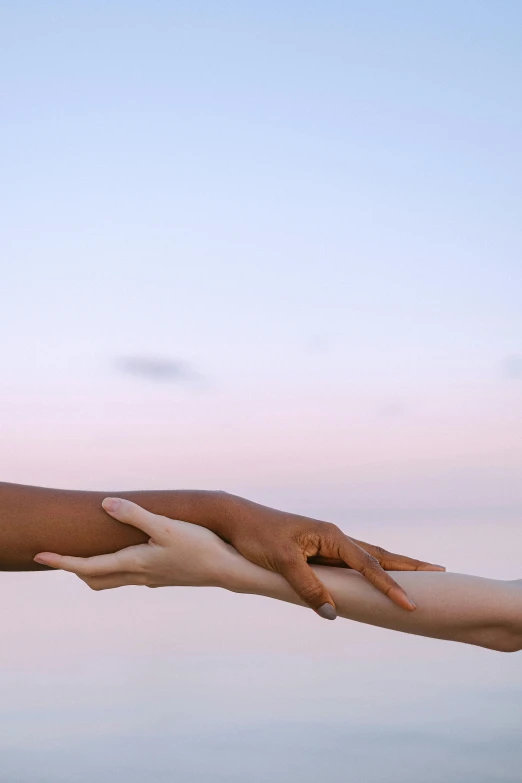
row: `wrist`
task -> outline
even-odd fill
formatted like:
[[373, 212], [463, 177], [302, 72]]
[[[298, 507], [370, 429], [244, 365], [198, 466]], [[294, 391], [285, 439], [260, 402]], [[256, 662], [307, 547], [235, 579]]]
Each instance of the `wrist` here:
[[227, 547], [217, 565], [218, 573], [216, 577], [216, 586], [229, 591], [239, 593], [255, 593], [255, 580], [253, 579], [252, 570], [257, 570], [257, 567], [252, 564], [236, 551], [233, 546], [223, 543], [223, 548]]
[[231, 494], [225, 491], [216, 490], [212, 492], [212, 520], [211, 529], [225, 541], [230, 542], [234, 540], [235, 534], [242, 517], [242, 509], [246, 501], [242, 498]]

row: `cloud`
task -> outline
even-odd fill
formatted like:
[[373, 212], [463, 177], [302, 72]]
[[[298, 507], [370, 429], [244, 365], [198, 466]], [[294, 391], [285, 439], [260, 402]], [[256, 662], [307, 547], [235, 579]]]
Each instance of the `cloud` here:
[[391, 398], [382, 401], [376, 406], [375, 411], [378, 418], [385, 419], [401, 419], [406, 417], [409, 413], [409, 407], [406, 402], [398, 398]]
[[504, 359], [502, 363], [502, 369], [504, 377], [511, 379], [522, 379], [522, 354], [512, 354]]
[[127, 356], [116, 359], [116, 366], [123, 373], [143, 378], [160, 383], [193, 384], [202, 380], [202, 376], [187, 363], [181, 360], [142, 356]]

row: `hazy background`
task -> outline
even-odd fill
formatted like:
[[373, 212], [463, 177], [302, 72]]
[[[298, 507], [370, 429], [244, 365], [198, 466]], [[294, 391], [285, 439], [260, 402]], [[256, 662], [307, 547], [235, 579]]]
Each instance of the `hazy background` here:
[[[522, 274], [521, 243], [522, 4], [514, 1], [397, 2], [35, 2], [0, 0], [0, 232], [2, 359], [0, 374], [0, 480], [76, 488], [200, 487], [228, 489], [277, 506], [331, 519], [350, 532], [460, 570], [507, 578], [522, 577]], [[209, 591], [128, 589], [97, 595], [66, 575], [0, 575], [2, 622], [0, 653], [0, 780], [4, 783], [182, 781], [343, 781], [352, 776], [369, 783], [518, 781], [522, 761], [522, 677], [519, 658], [342, 623], [326, 624], [301, 609]]]

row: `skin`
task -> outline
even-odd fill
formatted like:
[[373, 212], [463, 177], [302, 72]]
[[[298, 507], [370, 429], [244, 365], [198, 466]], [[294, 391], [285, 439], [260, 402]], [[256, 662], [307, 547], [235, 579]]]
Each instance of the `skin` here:
[[[359, 573], [331, 567], [314, 566], [314, 572], [320, 577], [335, 600], [340, 617], [407, 633], [460, 642], [506, 652], [522, 650], [522, 581], [498, 581], [467, 575], [430, 572], [399, 572], [394, 575], [417, 603], [417, 612], [405, 612], [389, 601]], [[132, 584], [156, 587], [180, 585], [220, 587], [235, 592], [257, 594], [301, 605], [303, 601], [280, 574], [261, 568], [245, 559], [232, 547], [208, 530], [151, 513], [126, 500], [107, 499], [103, 507], [116, 519], [144, 532], [149, 542], [107, 555], [89, 558], [63, 556], [53, 553], [39, 553], [38, 562], [75, 573], [95, 591]]]
[[[118, 493], [122, 498], [132, 500], [154, 513], [205, 527], [230, 544], [248, 560], [264, 568], [282, 575], [304, 603], [328, 619], [335, 619], [335, 600], [309, 563], [316, 562], [355, 569], [397, 605], [411, 612], [416, 608], [403, 588], [387, 571], [394, 570], [445, 570], [441, 567], [388, 552], [381, 548], [349, 537], [333, 524], [273, 509], [224, 492], [189, 490], [162, 491]], [[0, 483], [0, 570], [31, 570], [42, 567], [33, 561], [35, 553], [45, 550], [85, 557], [113, 552], [146, 541], [142, 530], [122, 525], [109, 517], [100, 506], [105, 493], [59, 490]]]

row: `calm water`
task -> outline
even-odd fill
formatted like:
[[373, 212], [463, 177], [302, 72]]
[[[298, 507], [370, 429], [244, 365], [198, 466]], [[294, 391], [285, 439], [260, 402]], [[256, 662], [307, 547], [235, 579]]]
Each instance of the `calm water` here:
[[[219, 591], [177, 589], [150, 591], [133, 588], [95, 595], [67, 574], [25, 575], [2, 574], [2, 644], [0, 648], [0, 780], [9, 783], [107, 783], [153, 781], [249, 781], [253, 783], [356, 779], [367, 783], [454, 782], [520, 781], [522, 766], [522, 654], [504, 655], [460, 645], [406, 636], [343, 621], [327, 624], [301, 609], [257, 598], [229, 595]], [[454, 570], [508, 578], [522, 577], [520, 518], [515, 512], [471, 514], [377, 515], [359, 515], [351, 530], [390, 546], [429, 555]]]

